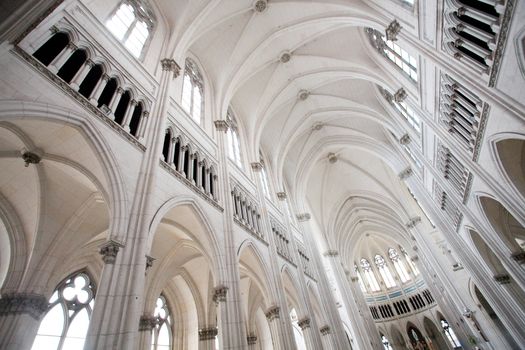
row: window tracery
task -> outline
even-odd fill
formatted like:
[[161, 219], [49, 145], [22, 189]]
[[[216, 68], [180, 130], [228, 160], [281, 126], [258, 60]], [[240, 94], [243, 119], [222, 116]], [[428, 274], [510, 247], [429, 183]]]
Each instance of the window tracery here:
[[404, 248], [400, 247], [400, 250], [403, 254], [404, 255], [407, 262], [413, 272], [415, 276], [417, 276], [419, 275], [419, 271], [417, 267], [411, 259], [408, 254]]
[[374, 274], [372, 270], [372, 268], [368, 260], [364, 258], [360, 260], [360, 264], [364, 274], [366, 278], [372, 292], [376, 292], [381, 290], [381, 289]]
[[374, 258], [375, 263], [385, 284], [387, 288], [391, 288], [396, 286], [396, 283], [391, 273], [391, 272], [384, 259], [381, 255], [377, 254]]
[[228, 145], [229, 157], [240, 167], [242, 167], [242, 162], [240, 148], [240, 142], [237, 123], [232, 110], [228, 108], [227, 116], [227, 120], [229, 127], [227, 133]]
[[95, 291], [95, 287], [89, 276], [86, 272], [79, 272], [62, 281], [55, 290], [49, 301], [48, 311], [40, 324], [37, 334], [32, 347], [33, 350], [46, 349], [55, 349], [59, 350], [66, 349], [82, 349], [84, 345], [85, 340], [94, 305]]
[[404, 283], [410, 280], [411, 278], [406, 269], [406, 268], [401, 260], [399, 255], [397, 252], [394, 248], [389, 248], [388, 251], [389, 257], [393, 263], [396, 270], [402, 282], [403, 283]]
[[383, 335], [381, 335], [381, 339], [384, 349], [385, 350], [393, 350], [392, 346], [390, 344], [389, 340]]
[[442, 328], [448, 341], [450, 342], [454, 349], [462, 347], [457, 337], [452, 329], [448, 323], [445, 319], [441, 319], [440, 321], [441, 325]]
[[115, 12], [106, 23], [106, 26], [119, 41], [121, 41], [124, 45], [135, 57], [140, 58], [143, 52], [144, 47], [152, 32], [156, 22], [155, 16], [144, 1], [138, 0], [124, 0], [119, 6]]
[[191, 58], [186, 58], [185, 69], [183, 80], [182, 97], [182, 106], [187, 111], [194, 121], [200, 124], [201, 122], [204, 103], [203, 92], [204, 94], [204, 80], [196, 63]]
[[362, 291], [366, 293], [367, 292], [366, 287], [362, 279], [362, 277], [359, 271], [357, 264], [354, 264], [354, 269], [357, 276], [358, 282], [360, 287]]
[[151, 350], [166, 350], [171, 349], [171, 331], [172, 327], [171, 322], [171, 317], [167, 303], [165, 297], [162, 295], [157, 299], [154, 314], [156, 321], [155, 327], [152, 330], [152, 337]]

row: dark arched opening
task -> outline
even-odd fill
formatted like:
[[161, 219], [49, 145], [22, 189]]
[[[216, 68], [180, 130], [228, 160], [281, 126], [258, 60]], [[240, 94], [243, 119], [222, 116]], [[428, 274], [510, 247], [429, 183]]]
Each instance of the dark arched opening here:
[[131, 96], [130, 92], [126, 90], [121, 96], [121, 97], [114, 114], [115, 118], [115, 122], [121, 125], [122, 125], [124, 118], [128, 108], [133, 108], [130, 105]]
[[98, 100], [98, 105], [99, 109], [102, 105], [110, 106], [109, 105], [114, 94], [117, 88], [117, 81], [115, 78], [111, 78], [107, 83], [102, 92]]
[[66, 47], [70, 41], [69, 36], [63, 32], [59, 32], [54, 35], [35, 52], [33, 56], [43, 64], [47, 67]]
[[91, 69], [85, 78], [82, 82], [79, 87], [79, 93], [88, 99], [90, 98], [93, 91], [101, 77], [103, 73], [102, 65], [98, 64]]
[[60, 78], [62, 78], [65, 82], [70, 83], [74, 76], [80, 69], [84, 63], [87, 59], [87, 55], [85, 50], [79, 49], [74, 52], [59, 70], [57, 74]]

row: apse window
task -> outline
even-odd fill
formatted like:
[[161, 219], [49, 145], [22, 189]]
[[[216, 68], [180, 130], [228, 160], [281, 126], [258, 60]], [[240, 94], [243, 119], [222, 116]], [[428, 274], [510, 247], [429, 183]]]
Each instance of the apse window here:
[[120, 5], [110, 19], [106, 22], [106, 26], [112, 33], [128, 50], [131, 54], [137, 58], [141, 58], [147, 41], [153, 29], [155, 21], [152, 13], [145, 4], [138, 0], [127, 0]]

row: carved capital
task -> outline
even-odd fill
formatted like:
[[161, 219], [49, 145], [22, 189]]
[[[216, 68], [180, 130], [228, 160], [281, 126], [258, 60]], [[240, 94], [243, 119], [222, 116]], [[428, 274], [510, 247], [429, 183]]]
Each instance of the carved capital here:
[[395, 41], [397, 40], [397, 36], [402, 28], [398, 21], [397, 20], [393, 20], [388, 26], [385, 30], [386, 38], [388, 40]]
[[311, 215], [308, 213], [300, 213], [302, 214], [297, 214], [296, 217], [299, 222], [302, 222], [307, 221], [311, 219]]
[[358, 282], [358, 277], [351, 277], [351, 281], [354, 282]]
[[211, 340], [215, 339], [218, 333], [218, 331], [217, 327], [213, 327], [215, 326], [211, 327], [207, 327], [199, 329], [198, 333], [199, 335], [199, 341], [204, 341]]
[[275, 306], [272, 306], [266, 310], [265, 315], [269, 322], [280, 317], [280, 309], [278, 306], [274, 305]]
[[250, 163], [250, 164], [253, 171], [258, 172], [262, 170], [263, 166], [261, 162], [254, 162]]
[[229, 287], [222, 285], [214, 288], [213, 301], [217, 304], [219, 304], [219, 302], [225, 302], [226, 300], [226, 295]]
[[403, 134], [399, 140], [399, 143], [402, 145], [406, 145], [410, 143], [411, 141], [410, 135], [407, 133]]
[[31, 164], [39, 164], [41, 160], [41, 156], [37, 153], [35, 152], [31, 152], [24, 150], [22, 152], [22, 159], [23, 159], [25, 163], [25, 167], [28, 167], [30, 163]]
[[287, 196], [286, 192], [282, 191], [284, 192], [277, 192], [277, 198], [282, 201], [286, 199], [287, 197]]
[[114, 264], [116, 259], [116, 257], [120, 249], [120, 248], [124, 247], [122, 244], [116, 241], [112, 240], [110, 240], [103, 244], [100, 248], [99, 252], [102, 256], [104, 263], [109, 264]]
[[310, 327], [310, 318], [306, 317], [298, 321], [298, 326], [304, 331], [305, 329]]
[[399, 172], [398, 176], [401, 180], [405, 180], [409, 178], [409, 177], [413, 175], [413, 171], [411, 167], [410, 166], [408, 167], [400, 173]]
[[139, 322], [139, 331], [150, 331], [155, 327], [157, 323], [157, 319], [153, 316], [149, 315], [141, 315]]
[[268, 4], [267, 5], [267, 0], [257, 0], [254, 5], [254, 11], [260, 13], [264, 12], [267, 8]]
[[494, 280], [499, 284], [503, 285], [505, 284], [509, 284], [511, 281], [510, 276], [507, 274], [498, 274], [493, 276]]
[[419, 216], [417, 216], [415, 217], [410, 218], [408, 222], [406, 223], [406, 227], [409, 229], [415, 228], [414, 227], [421, 222], [421, 217]]
[[48, 303], [47, 299], [43, 295], [27, 293], [15, 293], [11, 294], [4, 294], [0, 300], [0, 316], [19, 314], [27, 314], [35, 319], [39, 320], [42, 315], [47, 311]]
[[309, 91], [305, 90], [300, 90], [298, 94], [298, 100], [303, 101], [305, 100], [309, 97], [310, 93]]
[[338, 158], [336, 154], [331, 152], [329, 152], [327, 157], [329, 162], [329, 163], [333, 164], [337, 162], [338, 160]]
[[329, 326], [327, 325], [326, 325], [322, 327], [321, 326], [320, 331], [322, 335], [326, 335], [330, 334], [331, 330]]
[[214, 123], [216, 129], [219, 131], [227, 132], [227, 131], [229, 127], [228, 122], [225, 120], [216, 120]]
[[404, 101], [407, 97], [408, 96], [404, 88], [400, 88], [394, 93], [393, 97], [394, 101], [398, 102], [399, 103]]
[[521, 251], [519, 252], [515, 252], [511, 254], [511, 257], [512, 259], [520, 264], [524, 264], [525, 262], [525, 252]]
[[156, 259], [148, 255], [145, 256], [146, 260], [146, 271], [152, 267], [154, 262]]
[[337, 257], [339, 254], [340, 253], [336, 250], [328, 250], [322, 255], [329, 257]]
[[180, 66], [172, 59], [168, 59], [166, 58], [161, 60], [162, 70], [165, 71], [172, 71], [173, 73], [173, 78], [175, 78], [179, 76], [180, 72]]
[[258, 339], [256, 335], [252, 334], [251, 334], [247, 336], [247, 339], [248, 345], [253, 345], [257, 343], [257, 339]]

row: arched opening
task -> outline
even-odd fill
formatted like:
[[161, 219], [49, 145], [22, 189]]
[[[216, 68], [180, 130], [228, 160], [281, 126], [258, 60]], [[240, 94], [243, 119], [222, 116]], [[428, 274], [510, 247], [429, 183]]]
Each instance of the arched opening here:
[[295, 308], [291, 308], [289, 316], [292, 324], [293, 331], [295, 343], [298, 350], [307, 350], [306, 345], [303, 333], [301, 328], [299, 325], [299, 321], [296, 309]]
[[66, 82], [70, 83], [74, 76], [80, 69], [87, 59], [87, 54], [85, 50], [79, 49], [74, 51], [74, 52], [59, 70], [56, 74]]
[[10, 266], [11, 254], [11, 246], [8, 231], [7, 233], [7, 228], [3, 221], [0, 218], [0, 247], [3, 247], [0, 251], [0, 290], [2, 288]]
[[380, 333], [381, 342], [383, 346], [384, 350], [394, 350], [389, 340], [384, 334]]
[[179, 163], [180, 155], [180, 147], [181, 149], [180, 143], [180, 139], [178, 138], [176, 138], [173, 145], [174, 149], [173, 156], [173, 162], [175, 167], [177, 171], [181, 171]]
[[118, 84], [117, 85], [117, 80], [114, 78], [110, 78], [112, 79], [109, 79], [100, 96], [98, 100], [98, 105], [99, 109], [102, 105], [109, 106], [111, 100], [116, 91]]
[[121, 96], [114, 114], [115, 118], [115, 122], [121, 125], [122, 125], [125, 115], [127, 111], [128, 107], [131, 108], [130, 104], [131, 96], [130, 92], [127, 89]]
[[478, 301], [478, 305], [483, 313], [485, 313], [492, 322], [495, 327], [512, 348], [513, 349], [522, 349], [514, 340], [512, 336], [490, 304], [488, 300], [484, 297], [483, 293], [479, 290], [477, 286], [474, 286], [474, 292], [476, 297]]
[[405, 340], [401, 332], [396, 326], [392, 326], [391, 329], [391, 334], [392, 340], [391, 338], [393, 348], [397, 350], [398, 349], [405, 349], [407, 348]]
[[506, 139], [496, 143], [497, 154], [505, 172], [508, 178], [513, 184], [519, 193], [525, 198], [525, 140], [521, 139]]
[[[431, 343], [432, 347], [439, 349], [448, 349], [449, 347], [446, 340], [443, 336], [443, 331], [440, 332], [441, 326], [439, 330], [434, 323], [428, 318], [424, 316], [423, 323], [425, 331], [428, 336]], [[457, 348], [456, 346], [452, 348]], [[456, 344], [459, 345], [459, 342]]]
[[138, 102], [134, 109], [133, 114], [132, 114], [129, 126], [130, 131], [129, 129], [130, 134], [138, 138], [141, 135], [138, 135], [138, 131], [144, 111], [144, 106], [142, 102]]
[[498, 235], [511, 251], [514, 253], [522, 252], [525, 247], [525, 229], [503, 205], [494, 199], [487, 197], [480, 197], [479, 200], [484, 213]]
[[186, 177], [187, 178], [189, 179], [189, 171], [190, 157], [190, 153], [188, 147], [186, 147], [184, 151], [184, 159], [183, 170]]
[[80, 94], [84, 96], [85, 98], [89, 99], [101, 77], [103, 73], [103, 69], [100, 64], [96, 64], [91, 69], [80, 85], [78, 90]]
[[193, 158], [192, 167], [192, 176], [193, 182], [196, 186], [198, 183], [198, 155], [199, 154], [195, 153], [192, 158]]
[[171, 135], [171, 131], [170, 129], [166, 129], [163, 145], [162, 153], [163, 155], [163, 160], [166, 162], [168, 162], [169, 150], [172, 137]]
[[493, 275], [493, 276], [504, 275], [508, 275], [507, 271], [501, 262], [501, 261], [494, 253], [491, 247], [488, 246], [482, 238], [477, 232], [472, 230], [468, 230], [470, 234], [476, 249], [481, 256], [482, 259]]
[[411, 323], [409, 322], [407, 326], [407, 333], [410, 340], [413, 348], [419, 350], [430, 350], [426, 341], [420, 330]]
[[33, 56], [43, 64], [47, 67], [66, 47], [70, 41], [69, 36], [63, 32], [59, 32], [54, 34], [51, 38], [38, 49], [34, 52]]

